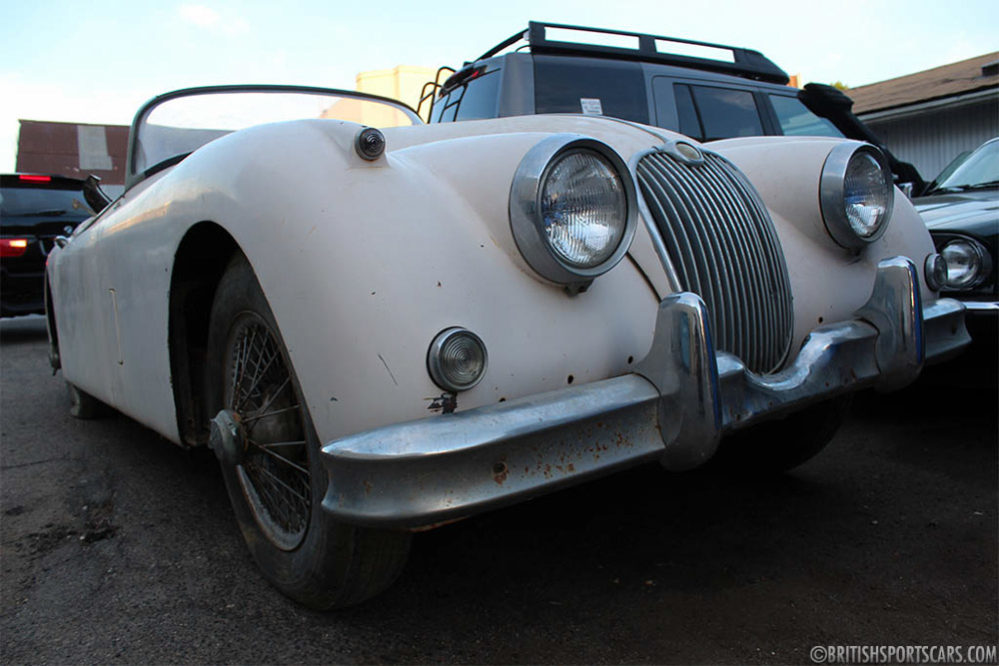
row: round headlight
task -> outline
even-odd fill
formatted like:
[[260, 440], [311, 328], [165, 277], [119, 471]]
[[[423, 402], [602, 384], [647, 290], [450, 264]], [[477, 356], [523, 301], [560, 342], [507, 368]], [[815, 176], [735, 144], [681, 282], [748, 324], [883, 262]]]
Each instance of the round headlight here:
[[620, 245], [626, 228], [628, 208], [624, 187], [620, 177], [608, 160], [592, 150], [581, 149], [563, 153], [552, 164], [543, 182], [540, 201], [542, 223], [550, 246], [560, 260], [571, 267], [589, 269], [598, 266], [607, 260]]
[[469, 330], [458, 327], [451, 327], [439, 333], [432, 342], [428, 351], [427, 362], [428, 370], [435, 384], [446, 391], [455, 392], [467, 390], [475, 386], [484, 376], [488, 359], [486, 349], [481, 339]]
[[571, 291], [582, 290], [594, 278], [609, 270], [621, 260], [627, 251], [637, 225], [637, 195], [627, 167], [615, 151], [603, 143], [574, 135], [555, 135], [542, 140], [526, 154], [513, 178], [510, 197], [510, 224], [518, 249], [531, 267], [542, 277], [565, 286]]
[[987, 252], [979, 243], [971, 239], [957, 238], [948, 242], [939, 250], [946, 268], [946, 276], [941, 288], [951, 290], [967, 290], [978, 286], [987, 276], [990, 269]]
[[827, 230], [836, 243], [846, 248], [857, 249], [876, 240], [884, 234], [893, 207], [894, 189], [891, 173], [884, 155], [873, 146], [865, 144], [844, 143], [836, 146], [829, 154], [823, 167], [820, 189], [821, 210]]

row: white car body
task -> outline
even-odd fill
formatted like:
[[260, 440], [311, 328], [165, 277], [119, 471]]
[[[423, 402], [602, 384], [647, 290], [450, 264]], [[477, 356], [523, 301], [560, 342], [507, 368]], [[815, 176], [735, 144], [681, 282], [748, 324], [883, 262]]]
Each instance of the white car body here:
[[[386, 152], [375, 160], [362, 159], [354, 148], [359, 125], [339, 120], [309, 119], [258, 125], [211, 141], [177, 164], [137, 182], [49, 258], [48, 281], [58, 358], [67, 381], [180, 445], [205, 444], [208, 417], [188, 405], [199, 384], [190, 330], [208, 327], [205, 307], [178, 308], [187, 275], [219, 275], [214, 241], [225, 237], [247, 257], [273, 313], [320, 442], [330, 451], [343, 442], [353, 459], [385, 460], [388, 451], [369, 448], [371, 437], [392, 444], [402, 457], [446, 460], [445, 442], [414, 444], [417, 430], [384, 430], [464, 423], [474, 428], [498, 428], [509, 411], [559, 395], [573, 400], [602, 381], [624, 378], [665, 394], [670, 380], [650, 376], [661, 303], [682, 288], [657, 248], [656, 227], [643, 207], [626, 258], [575, 295], [539, 276], [519, 249], [511, 232], [510, 203], [513, 176], [529, 151], [548, 136], [572, 134], [605, 143], [633, 170], [640, 155], [684, 138], [670, 132], [605, 118], [555, 115], [385, 129]], [[923, 261], [935, 252], [929, 234], [905, 196], [896, 196], [887, 232], [861, 251], [845, 250], [829, 237], [819, 205], [823, 166], [837, 139], [768, 137], [726, 140], [698, 147], [725, 157], [751, 180], [766, 206], [785, 258], [794, 307], [790, 354], [781, 371], [759, 380], [776, 389], [804, 381], [799, 354], [815, 330], [837, 324], [876, 333], [896, 324], [857, 314], [870, 306], [882, 263], [903, 256], [914, 279], [912, 307], [948, 324], [909, 334], [924, 348], [907, 351], [908, 367], [877, 359], [884, 366], [854, 380], [840, 376], [828, 392], [801, 390], [769, 415], [765, 406], [748, 411], [746, 422], [717, 426], [724, 432], [833, 395], [876, 383], [899, 385], [914, 378], [925, 358], [949, 354], [966, 343], [960, 306], [936, 297], [923, 280]], [[514, 464], [516, 453], [488, 465], [476, 490], [458, 490], [394, 496], [369, 478], [364, 487], [387, 504], [365, 513], [363, 489], [336, 510], [337, 493], [332, 484], [325, 506], [341, 518], [367, 524], [419, 528], [521, 498], [660, 453], [669, 467], [688, 468], [711, 456], [720, 433], [709, 432], [699, 453], [669, 458], [672, 437], [692, 424], [676, 422], [642, 444], [642, 455], [593, 461], [592, 449], [559, 440], [564, 464], [539, 453], [538, 463], [560, 467], [543, 473]], [[442, 391], [427, 374], [427, 347], [440, 330], [459, 325], [477, 333], [489, 351], [488, 369], [480, 384], [454, 397], [453, 414], [440, 414]], [[734, 374], [734, 361], [721, 354], [718, 368], [723, 384]], [[421, 478], [427, 487], [448, 486], [447, 475]], [[549, 436], [569, 403], [555, 402]], [[598, 451], [611, 434], [594, 439]]]
[[[181, 442], [172, 387], [168, 335], [168, 304], [174, 260], [181, 242], [193, 226], [206, 220], [226, 230], [249, 258], [279, 322], [321, 439], [328, 441], [378, 426], [429, 416], [428, 400], [441, 394], [425, 371], [426, 344], [443, 328], [457, 322], [485, 338], [493, 370], [487, 380], [460, 397], [459, 410], [564, 387], [569, 374], [582, 384], [628, 372], [627, 357], [644, 358], [651, 344], [657, 303], [671, 291], [668, 277], [650, 244], [647, 225], [641, 225], [628, 257], [579, 297], [570, 298], [557, 286], [544, 283], [522, 258], [510, 234], [507, 210], [511, 176], [527, 150], [545, 135], [570, 131], [603, 140], [626, 158], [661, 144], [661, 136], [681, 137], [663, 130], [645, 131], [617, 122], [589, 117], [530, 116], [386, 130], [387, 154], [374, 164], [353, 154], [355, 125], [337, 121], [303, 121], [256, 128], [212, 142], [186, 161], [131, 188], [49, 264], [65, 378], [176, 443]], [[890, 230], [857, 260], [830, 241], [816, 206], [820, 168], [833, 139], [752, 139], [722, 141], [710, 147], [746, 171], [767, 205], [785, 251], [795, 302], [794, 348], [817, 324], [848, 318], [868, 300], [879, 259], [902, 254], [920, 261], [934, 250], [923, 223], [904, 197], [897, 197]], [[924, 303], [936, 299], [921, 280]]]

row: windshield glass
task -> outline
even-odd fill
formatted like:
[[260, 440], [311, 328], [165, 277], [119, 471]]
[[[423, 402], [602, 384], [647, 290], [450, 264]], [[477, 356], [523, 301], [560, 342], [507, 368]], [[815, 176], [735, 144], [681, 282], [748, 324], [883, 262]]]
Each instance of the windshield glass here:
[[999, 139], [992, 139], [978, 148], [957, 168], [934, 188], [934, 190], [960, 190], [981, 187], [999, 187]]
[[94, 213], [84, 200], [81, 190], [50, 189], [31, 187], [2, 187], [0, 191], [0, 217], [13, 216], [49, 216], [88, 217]]
[[380, 128], [410, 125], [420, 123], [418, 116], [402, 104], [344, 91], [254, 87], [248, 88], [213, 90], [193, 90], [174, 97], [169, 97], [145, 109], [134, 128], [134, 142], [130, 172], [137, 175], [179, 159], [215, 139], [235, 131], [260, 124], [290, 120], [323, 118], [356, 122], [368, 126]]

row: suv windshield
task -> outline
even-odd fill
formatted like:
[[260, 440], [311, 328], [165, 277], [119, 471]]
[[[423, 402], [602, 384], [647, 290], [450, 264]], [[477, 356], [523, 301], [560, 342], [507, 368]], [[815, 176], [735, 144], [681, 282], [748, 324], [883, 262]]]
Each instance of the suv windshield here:
[[403, 104], [377, 97], [346, 91], [278, 86], [204, 88], [179, 91], [156, 98], [141, 109], [133, 126], [130, 165], [130, 184], [158, 170], [175, 163], [198, 148], [226, 134], [260, 124], [301, 119], [329, 119], [349, 121], [380, 128], [417, 124], [421, 122], [418, 116]]
[[930, 191], [925, 194], [950, 191], [961, 191], [975, 189], [986, 189], [999, 187], [999, 137], [985, 143], [969, 155], [967, 159], [948, 176]]

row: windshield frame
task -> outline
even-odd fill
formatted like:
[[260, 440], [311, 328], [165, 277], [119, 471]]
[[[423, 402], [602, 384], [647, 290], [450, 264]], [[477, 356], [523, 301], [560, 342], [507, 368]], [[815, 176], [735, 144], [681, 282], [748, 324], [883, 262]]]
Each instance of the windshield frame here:
[[165, 102], [184, 97], [224, 93], [296, 93], [335, 96], [375, 102], [390, 106], [401, 112], [416, 125], [423, 124], [422, 120], [413, 108], [400, 101], [376, 95], [355, 91], [322, 87], [268, 84], [241, 84], [237, 85], [208, 86], [187, 88], [173, 91], [159, 95], [146, 102], [137, 112], [131, 124], [127, 150], [125, 186], [126, 191], [155, 173], [182, 160], [186, 155], [176, 156], [142, 171], [136, 171], [138, 131], [152, 111]]

